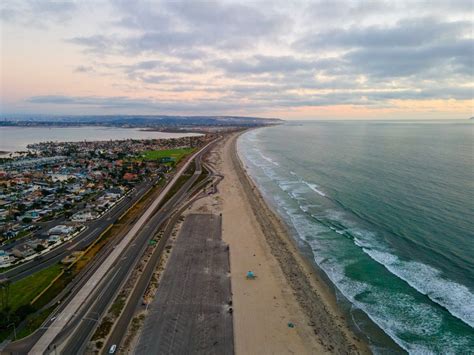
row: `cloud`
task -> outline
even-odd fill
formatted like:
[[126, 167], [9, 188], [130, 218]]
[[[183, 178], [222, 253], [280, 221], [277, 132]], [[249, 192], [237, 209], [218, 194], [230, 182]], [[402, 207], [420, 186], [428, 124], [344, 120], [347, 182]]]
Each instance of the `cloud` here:
[[371, 49], [367, 48], [356, 50], [344, 56], [344, 59], [350, 63], [350, 70], [369, 75], [383, 77], [418, 76], [422, 79], [424, 73], [428, 72], [436, 76], [443, 76], [452, 75], [456, 73], [469, 76], [473, 75], [474, 42], [471, 38], [464, 40], [459, 40], [447, 43], [411, 48], [386, 47]]
[[[435, 99], [448, 100], [452, 99], [463, 100], [471, 100], [473, 93], [473, 87], [432, 87], [400, 89], [396, 88], [374, 89], [343, 88], [339, 89], [316, 89], [303, 92], [299, 92], [291, 87], [266, 85], [231, 87], [216, 98], [204, 98], [185, 101], [178, 100], [166, 100], [154, 98], [147, 98], [141, 99], [122, 96], [107, 97], [97, 96], [72, 96], [54, 95], [36, 96], [28, 98], [27, 102], [35, 104], [96, 108], [108, 110], [137, 110], [151, 112], [194, 112], [215, 113], [222, 111], [229, 113], [233, 110], [244, 111], [248, 113], [263, 110], [270, 106], [275, 109], [310, 106], [316, 107], [349, 105], [371, 107], [385, 107], [390, 106], [392, 100], [431, 100]], [[157, 78], [158, 83], [161, 78]]]
[[5, 0], [0, 3], [0, 18], [2, 21], [9, 22], [18, 23], [22, 25], [32, 26], [42, 28], [46, 28], [49, 26], [65, 22], [72, 18], [77, 7], [75, 3], [70, 1], [45, 1], [37, 0], [11, 1]]
[[91, 73], [95, 72], [95, 69], [91, 66], [87, 66], [81, 65], [77, 67], [76, 67], [74, 71], [78, 73]]
[[[151, 99], [139, 99], [121, 96], [117, 97], [97, 97], [89, 96], [85, 97], [73, 96], [51, 95], [37, 96], [28, 98], [26, 102], [37, 104], [41, 104], [90, 108], [94, 108], [124, 112], [128, 111], [136, 113], [137, 111], [157, 114], [166, 113], [193, 113], [200, 112], [204, 114], [215, 114], [225, 112], [237, 112], [242, 110], [242, 104], [238, 102], [224, 102], [217, 100], [201, 100], [192, 102], [170, 101], [159, 101]], [[253, 104], [248, 104], [247, 109], [253, 109], [257, 106]]]
[[244, 60], [218, 60], [214, 62], [214, 65], [225, 70], [226, 72], [236, 74], [251, 74], [274, 73], [285, 73], [299, 71], [311, 71], [318, 68], [321, 62], [299, 59], [292, 56], [271, 56], [255, 55], [255, 56], [243, 59]]
[[[71, 72], [88, 74], [74, 77], [92, 94], [88, 96], [47, 95], [35, 96], [26, 99], [26, 104], [39, 106], [93, 108], [99, 110], [174, 111], [198, 110], [194, 113], [224, 110], [257, 110], [261, 112], [280, 108], [284, 110], [306, 106], [329, 106], [352, 105], [371, 108], [391, 106], [395, 100], [472, 100], [473, 48], [472, 1], [455, 0], [448, 2], [439, 0], [399, 1], [352, 1], [332, 0], [288, 2], [280, 0], [274, 2], [200, 1], [143, 1], [111, 0], [94, 7], [98, 14], [90, 14], [90, 4], [79, 2], [46, 2], [29, 0], [24, 2], [2, 2], [0, 14], [18, 32], [16, 25], [37, 16], [45, 27], [34, 38], [45, 38], [51, 50], [60, 52], [63, 45], [73, 49], [64, 58], [70, 59], [81, 48], [74, 63], [56, 63], [67, 66]], [[99, 89], [86, 84], [92, 78], [102, 84]], [[120, 89], [125, 94], [118, 96], [102, 96], [108, 92], [118, 93]], [[21, 34], [28, 41], [28, 29]], [[62, 29], [49, 29], [53, 25]], [[138, 99], [126, 95], [144, 97]]]
[[166, 3], [173, 14], [179, 18], [189, 30], [204, 34], [210, 39], [226, 40], [227, 37], [256, 39], [262, 36], [267, 36], [273, 34], [282, 30], [282, 19], [272, 7], [259, 7], [246, 5], [245, 3], [227, 3], [216, 1], [194, 2], [196, 1], [175, 1]]
[[173, 26], [170, 16], [163, 10], [163, 6], [156, 2], [144, 1], [139, 1], [118, 0], [110, 2], [117, 12], [115, 14], [119, 19], [113, 22], [114, 26], [133, 30], [150, 31], [164, 30]]
[[201, 55], [210, 50], [237, 50], [255, 47], [259, 41], [273, 39], [285, 29], [284, 23], [289, 23], [289, 19], [284, 17], [271, 7], [264, 8], [242, 4], [216, 1], [211, 1], [202, 2], [182, 1], [148, 2], [144, 1], [116, 1], [112, 3], [120, 19], [113, 23], [115, 27], [127, 30], [120, 37], [109, 35], [78, 36], [68, 39], [68, 41], [82, 46], [88, 50], [100, 53], [120, 51], [123, 55], [136, 55], [144, 53], [163, 53], [185, 58], [197, 53]]
[[421, 19], [407, 19], [401, 20], [394, 26], [385, 27], [380, 25], [364, 27], [357, 26], [353, 26], [347, 29], [335, 29], [315, 34], [308, 35], [295, 43], [296, 48], [308, 51], [317, 50], [327, 47], [358, 48], [362, 47], [367, 48], [394, 47], [412, 47], [425, 45], [431, 43], [450, 41], [454, 38], [458, 38], [472, 31], [472, 23], [466, 21], [442, 22], [433, 18], [423, 18]]
[[112, 53], [117, 51], [117, 46], [119, 46], [119, 40], [113, 36], [109, 36], [98, 34], [99, 35], [85, 36], [80, 36], [76, 37], [68, 38], [64, 41], [80, 46], [87, 52], [95, 55], [98, 54]]
[[307, 35], [295, 42], [294, 47], [299, 50], [310, 52], [321, 51], [325, 48], [342, 50], [340, 57], [341, 61], [336, 66], [341, 72], [380, 77], [399, 77], [416, 75], [423, 77], [426, 72], [433, 73], [437, 76], [443, 76], [455, 74], [472, 75], [474, 48], [473, 39], [467, 37], [472, 31], [472, 23], [465, 21], [444, 22], [434, 18], [421, 18], [417, 19], [402, 19], [392, 26], [383, 26], [351, 27], [347, 29], [334, 29], [311, 35]]
[[382, 25], [392, 24], [401, 19], [414, 19], [428, 17], [439, 17], [446, 20], [460, 18], [469, 18], [469, 15], [474, 11], [474, 6], [471, 0], [452, 0], [448, 1], [442, 0], [391, 1], [387, 0], [315, 0], [303, 5], [304, 9], [302, 16], [306, 27], [320, 29], [335, 28], [344, 28], [361, 25], [364, 27], [368, 24], [378, 24]]
[[283, 18], [277, 15], [276, 11], [270, 7], [264, 7], [210, 0], [205, 2], [185, 1], [177, 1], [165, 1], [158, 4], [141, 1], [134, 2], [122, 1], [115, 3], [120, 11], [125, 14], [119, 24], [129, 29], [138, 30], [151, 34], [170, 34], [175, 33], [177, 37], [186, 38], [184, 42], [188, 43], [190, 37], [196, 37], [196, 41], [209, 44], [219, 44], [223, 42], [233, 41], [237, 38], [251, 38], [255, 39], [261, 36], [266, 36], [282, 30], [281, 22]]
[[142, 99], [133, 99], [121, 96], [113, 97], [83, 96], [48, 95], [36, 96], [28, 98], [27, 101], [31, 103], [42, 104], [65, 105], [91, 106], [95, 107], [108, 108], [133, 107], [149, 107], [154, 105], [153, 101]]

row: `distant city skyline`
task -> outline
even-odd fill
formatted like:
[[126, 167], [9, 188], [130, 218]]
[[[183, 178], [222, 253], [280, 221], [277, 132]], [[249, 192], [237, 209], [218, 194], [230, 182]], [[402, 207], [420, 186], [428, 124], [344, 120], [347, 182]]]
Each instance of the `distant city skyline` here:
[[166, 1], [14, 1], [0, 3], [1, 62], [0, 114], [152, 114], [175, 115], [230, 115], [275, 117], [285, 119], [466, 119], [474, 115], [473, 84], [474, 51], [473, 30], [473, 3], [469, 1], [300, 1], [296, 2]]

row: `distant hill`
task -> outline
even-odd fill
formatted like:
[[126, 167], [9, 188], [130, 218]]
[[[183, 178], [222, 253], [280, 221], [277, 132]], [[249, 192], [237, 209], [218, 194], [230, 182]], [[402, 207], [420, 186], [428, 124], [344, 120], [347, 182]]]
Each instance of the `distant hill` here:
[[15, 125], [22, 126], [45, 126], [49, 125], [53, 126], [88, 125], [101, 125], [125, 127], [164, 127], [173, 128], [195, 126], [256, 126], [282, 123], [282, 120], [273, 118], [246, 117], [238, 116], [179, 116], [157, 115], [95, 115], [73, 116], [62, 115], [60, 116], [36, 115], [5, 115], [1, 118], [0, 125], [7, 126]]

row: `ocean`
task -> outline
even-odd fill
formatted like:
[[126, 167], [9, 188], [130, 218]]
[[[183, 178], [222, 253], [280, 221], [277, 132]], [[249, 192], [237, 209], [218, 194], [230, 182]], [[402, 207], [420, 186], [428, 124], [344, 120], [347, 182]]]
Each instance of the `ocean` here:
[[78, 127], [0, 127], [0, 152], [6, 152], [25, 151], [27, 144], [51, 141], [65, 142], [78, 141], [118, 140], [127, 139], [149, 139], [170, 138], [197, 135], [193, 133], [174, 133], [166, 132], [146, 131], [138, 129], [128, 128], [107, 127], [93, 126], [82, 126]]
[[338, 299], [356, 331], [364, 334], [376, 353], [408, 352], [415, 354], [474, 354], [474, 123], [467, 121], [317, 121], [294, 123], [248, 131], [238, 139], [238, 152], [248, 171], [267, 200], [288, 224], [300, 249], [314, 261], [315, 268], [322, 272], [334, 287]]

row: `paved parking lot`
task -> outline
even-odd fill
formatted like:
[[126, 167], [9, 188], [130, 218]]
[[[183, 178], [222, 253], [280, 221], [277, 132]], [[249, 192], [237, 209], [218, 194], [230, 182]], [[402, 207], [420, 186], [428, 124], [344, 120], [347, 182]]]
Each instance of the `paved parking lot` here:
[[157, 292], [154, 300], [151, 304], [135, 352], [137, 354], [233, 354], [233, 336], [232, 315], [229, 311], [229, 302], [231, 298], [231, 288], [229, 274], [229, 252], [221, 237], [221, 217], [210, 214], [193, 214], [186, 217]]

